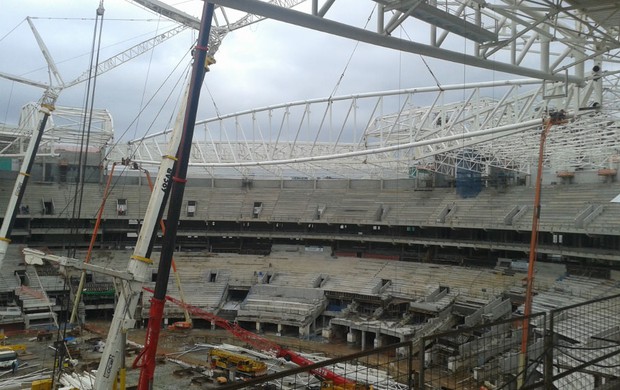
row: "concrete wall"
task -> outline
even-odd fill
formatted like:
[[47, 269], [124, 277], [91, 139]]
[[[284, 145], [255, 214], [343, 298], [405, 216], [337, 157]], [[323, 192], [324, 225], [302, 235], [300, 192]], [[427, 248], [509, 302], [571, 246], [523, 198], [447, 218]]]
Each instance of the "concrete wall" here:
[[[574, 177], [569, 182], [573, 184], [597, 184], [604, 183], [611, 178], [598, 175], [598, 169], [593, 169], [595, 170], [570, 171], [574, 173]], [[553, 169], [543, 170], [543, 180], [542, 178], [543, 185], [551, 185], [554, 183], [557, 185], [568, 185], [568, 180], [557, 176], [559, 170]], [[533, 185], [536, 173], [534, 170], [529, 182]], [[616, 182], [618, 179], [618, 175], [612, 179]]]
[[242, 186], [242, 179], [231, 179], [215, 178], [217, 179], [213, 179], [213, 187], [218, 188], [241, 188]]
[[382, 188], [382, 184], [381, 180], [351, 180], [349, 183], [350, 189], [373, 190], [379, 190]]
[[315, 184], [315, 180], [286, 180], [282, 182], [282, 188], [293, 189], [313, 189]]
[[416, 184], [416, 179], [395, 179], [393, 180], [383, 180], [383, 189], [388, 190], [397, 190], [414, 189]]
[[316, 188], [319, 189], [345, 189], [349, 188], [349, 180], [345, 179], [328, 179], [326, 180], [317, 180], [316, 184]]
[[252, 183], [252, 188], [259, 189], [263, 188], [272, 189], [277, 189], [281, 188], [282, 182], [281, 180], [253, 180]]

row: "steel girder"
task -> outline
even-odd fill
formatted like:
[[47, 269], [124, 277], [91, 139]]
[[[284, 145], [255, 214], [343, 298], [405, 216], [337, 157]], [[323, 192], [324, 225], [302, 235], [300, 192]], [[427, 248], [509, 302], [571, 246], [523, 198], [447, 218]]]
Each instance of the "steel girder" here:
[[[85, 122], [84, 111], [77, 108], [56, 106], [49, 119], [39, 148], [38, 156], [49, 155], [54, 155], [57, 149], [66, 148], [73, 150], [79, 150], [83, 134], [82, 128]], [[39, 107], [37, 103], [29, 103], [23, 107], [20, 117], [20, 123], [16, 126], [3, 125], [0, 129], [0, 157], [22, 157], [32, 133], [32, 129], [35, 129], [39, 122]], [[106, 109], [96, 109], [91, 113], [87, 113], [90, 125], [90, 150], [107, 150], [114, 136], [112, 117]]]
[[[345, 7], [353, 7], [345, 0], [326, 0], [320, 8], [319, 1], [314, 0], [308, 9], [292, 9], [258, 0], [212, 0], [218, 5], [351, 39], [401, 51], [516, 75], [554, 81], [565, 81], [578, 84], [583, 83], [586, 61], [614, 61], [619, 47], [617, 18], [615, 14], [615, 1], [584, 0], [560, 1], [542, 0], [375, 0], [377, 8], [370, 17], [359, 12], [348, 15], [357, 15], [361, 20], [340, 22], [338, 13], [328, 11], [341, 4]], [[377, 23], [374, 30], [366, 27], [370, 18]], [[391, 35], [397, 28], [401, 28], [400, 38]], [[359, 9], [359, 2], [355, 2], [355, 7]]]
[[[548, 98], [549, 90], [538, 80], [517, 80], [380, 92], [294, 102], [240, 112], [200, 121], [195, 136], [191, 165], [200, 172], [210, 175], [230, 174], [233, 169], [235, 175], [386, 178], [407, 176], [413, 167], [455, 177], [455, 167], [486, 174], [494, 169], [527, 174], [535, 161], [540, 124], [548, 111], [565, 110], [576, 117], [568, 124], [554, 129], [548, 140], [546, 165], [559, 169], [595, 169], [606, 167], [616, 158], [619, 139], [615, 93], [616, 75], [607, 75], [605, 79], [605, 104], [593, 106], [588, 88], [558, 86], [565, 95]], [[128, 150], [115, 150], [116, 158], [127, 157], [145, 164], [156, 162], [164, 149], [166, 132], [128, 142]], [[424, 106], [416, 102], [433, 102]], [[598, 76], [590, 82], [600, 82]]]

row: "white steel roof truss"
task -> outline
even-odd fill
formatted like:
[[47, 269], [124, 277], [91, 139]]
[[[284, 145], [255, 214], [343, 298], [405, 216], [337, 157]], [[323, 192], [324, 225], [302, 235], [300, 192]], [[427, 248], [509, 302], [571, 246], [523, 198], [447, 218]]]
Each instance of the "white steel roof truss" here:
[[[223, 134], [225, 139], [220, 141], [225, 143], [227, 147], [229, 154], [231, 160], [236, 163], [237, 161], [237, 154], [230, 140], [226, 125], [223, 121], [222, 126], [223, 130]], [[224, 148], [220, 151], [225, 154], [225, 152]]]
[[191, 152], [191, 156], [194, 160], [195, 161], [202, 163], [206, 162], [207, 160], [202, 148], [202, 144], [200, 142], [194, 141], [192, 143]]
[[[433, 45], [437, 47], [441, 47], [441, 46], [447, 37], [450, 32], [447, 30], [443, 30], [442, 34], [433, 43]], [[455, 13], [458, 16], [463, 16], [465, 9], [466, 4], [462, 3], [457, 9]], [[436, 30], [437, 28], [434, 24], [431, 28]]]
[[238, 116], [235, 121], [235, 122], [237, 133], [241, 133], [242, 137], [243, 144], [245, 148], [247, 155], [250, 160], [254, 160], [252, 149], [248, 144], [248, 142], [244, 129], [240, 122], [239, 124]]
[[367, 148], [368, 137], [371, 131], [371, 126], [374, 125], [376, 126], [376, 123], [380, 121], [380, 118], [375, 115], [379, 106], [381, 99], [377, 99], [372, 111], [368, 118], [364, 131], [361, 137], [357, 146], [358, 148], [363, 149]]
[[[212, 132], [209, 131], [207, 122], [206, 124], [205, 122], [205, 130], [206, 128], [205, 134], [208, 139], [208, 140], [211, 145], [215, 159], [218, 162], [222, 162], [222, 160], [219, 154], [213, 137]], [[218, 122], [221, 127], [222, 123], [223, 122]]]
[[252, 118], [253, 128], [256, 128], [259, 136], [260, 143], [256, 149], [257, 153], [258, 152], [262, 150], [263, 151], [263, 155], [267, 156], [269, 154], [268, 151], [269, 146], [265, 139], [260, 122], [256, 120], [256, 114], [254, 111], [252, 114]]
[[[336, 148], [339, 144], [347, 123], [351, 114], [352, 111], [355, 112], [355, 105], [356, 101], [352, 99], [350, 105], [349, 103], [349, 108], [343, 121], [339, 131], [333, 143], [334, 145], [334, 151]], [[354, 116], [355, 118], [355, 113]]]
[[[281, 120], [276, 139], [274, 144], [271, 158], [273, 159], [274, 158], [274, 154], [277, 148], [281, 138], [284, 125], [288, 117], [289, 113], [289, 107], [287, 106]], [[271, 117], [272, 116], [270, 112], [270, 119]]]
[[[306, 119], [308, 114], [309, 114], [309, 107], [307, 103], [301, 117], [299, 121], [299, 124], [297, 128], [293, 142], [293, 147], [299, 139], [299, 136], [302, 129], [304, 123], [304, 119]], [[289, 158], [292, 157], [292, 153], [291, 155], [290, 153]], [[293, 149], [292, 147], [291, 152], [291, 154]]]
[[326, 119], [330, 114], [332, 106], [333, 103], [331, 99], [328, 99], [326, 103], [327, 103], [321, 119], [320, 125], [319, 125], [315, 135], [312, 147], [310, 151], [310, 153], [312, 153], [315, 145], [316, 145], [319, 140], [320, 134], [324, 126]]

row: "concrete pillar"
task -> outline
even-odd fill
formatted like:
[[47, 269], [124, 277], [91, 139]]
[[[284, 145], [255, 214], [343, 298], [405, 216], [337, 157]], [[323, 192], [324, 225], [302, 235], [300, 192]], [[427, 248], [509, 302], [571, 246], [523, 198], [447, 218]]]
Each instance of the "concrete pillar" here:
[[383, 341], [383, 337], [380, 333], [376, 333], [376, 335], [374, 341], [374, 347], [377, 348], [383, 346], [384, 342]]
[[299, 334], [301, 337], [305, 337], [309, 336], [310, 332], [310, 324], [307, 325], [302, 327], [299, 327]]
[[364, 350], [366, 349], [366, 331], [361, 330], [361, 349]]
[[211, 321], [210, 323], [211, 327], [211, 331], [212, 330], [216, 329], [216, 325], [215, 321]]
[[258, 320], [256, 323], [256, 330], [259, 334], [262, 330], [262, 327], [260, 322]]
[[281, 324], [277, 324], [277, 335], [280, 336], [282, 335], [283, 325]]
[[353, 329], [349, 329], [349, 331], [347, 334], [347, 342], [353, 344], [357, 342], [357, 339], [355, 331]]

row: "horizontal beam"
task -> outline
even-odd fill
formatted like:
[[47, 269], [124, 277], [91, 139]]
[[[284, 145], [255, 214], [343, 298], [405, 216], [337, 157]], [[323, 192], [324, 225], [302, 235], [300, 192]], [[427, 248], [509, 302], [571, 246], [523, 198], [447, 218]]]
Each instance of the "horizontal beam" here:
[[298, 11], [255, 0], [212, 0], [210, 2], [226, 7], [295, 25], [383, 47], [467, 65], [485, 69], [544, 80], [574, 83], [582, 85], [585, 79], [575, 76], [567, 76], [563, 74], [554, 74], [530, 68], [523, 67], [456, 52], [380, 34]]

